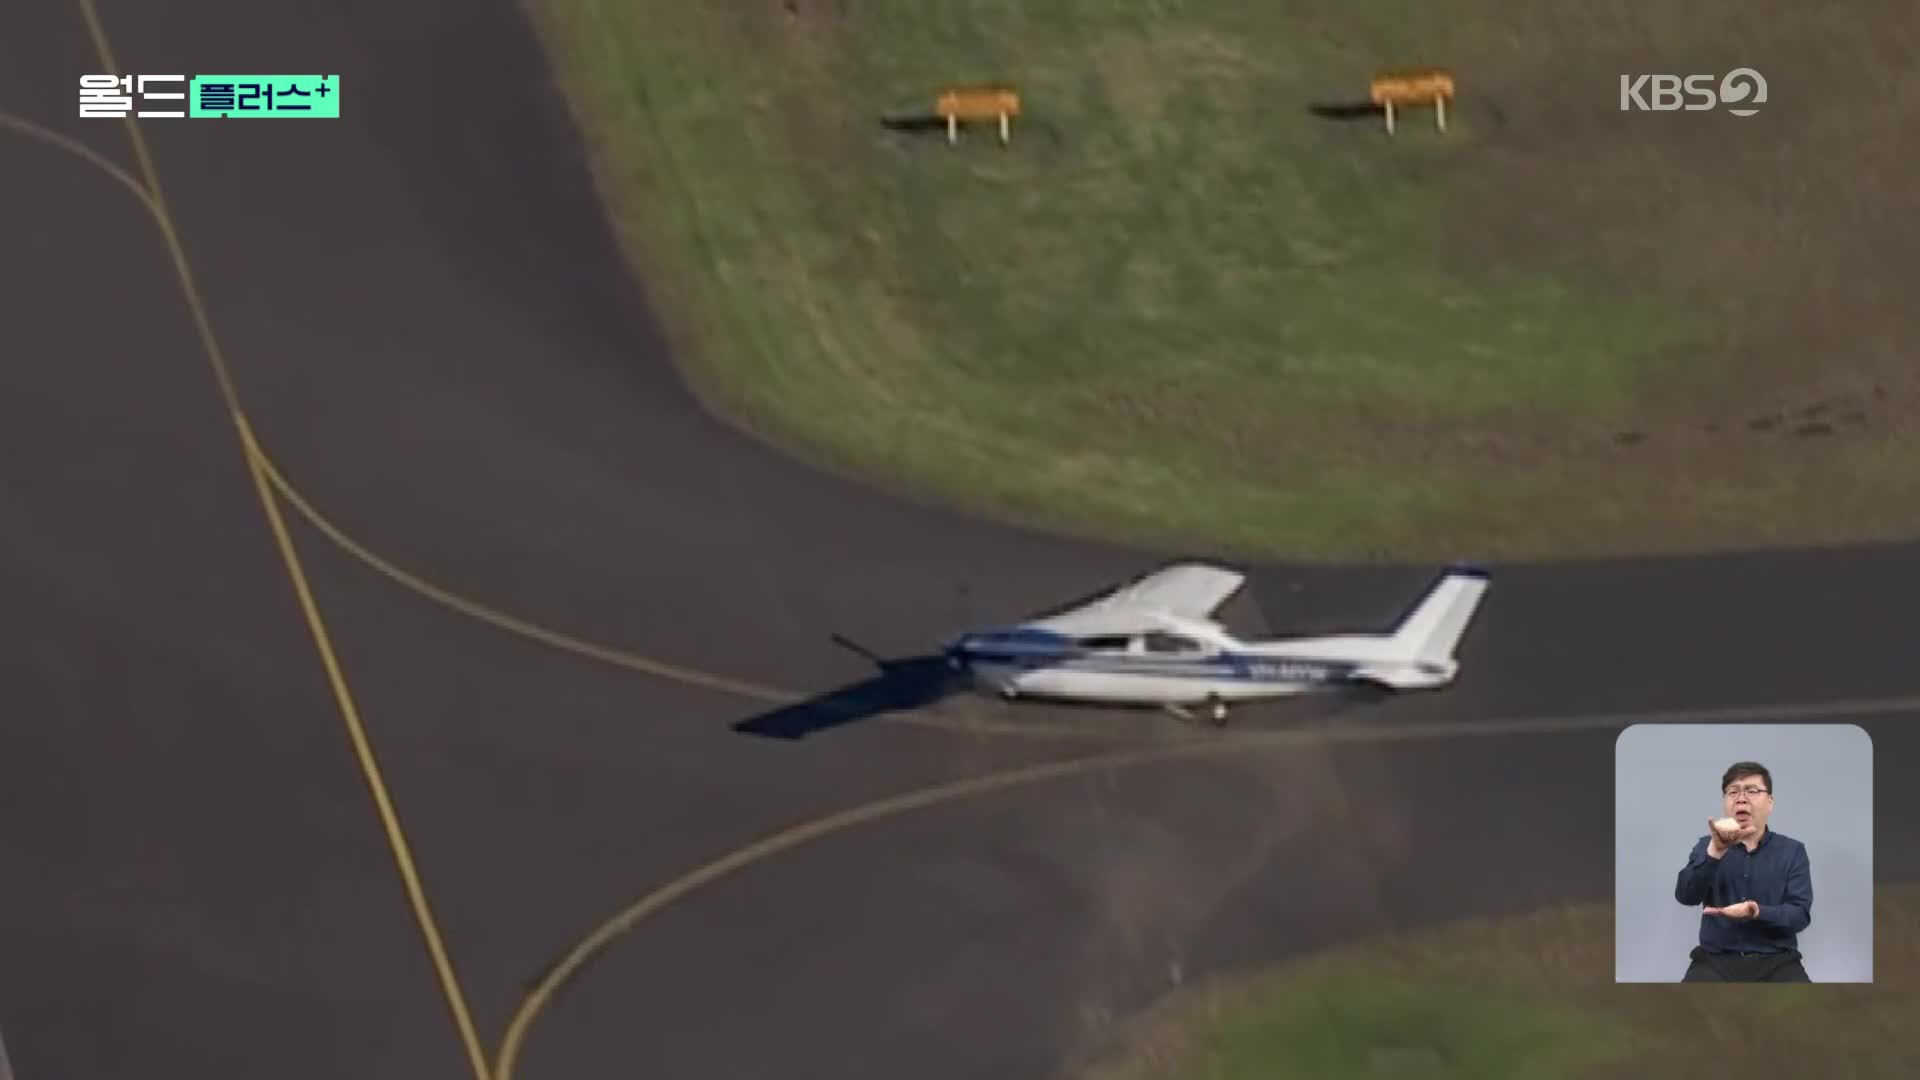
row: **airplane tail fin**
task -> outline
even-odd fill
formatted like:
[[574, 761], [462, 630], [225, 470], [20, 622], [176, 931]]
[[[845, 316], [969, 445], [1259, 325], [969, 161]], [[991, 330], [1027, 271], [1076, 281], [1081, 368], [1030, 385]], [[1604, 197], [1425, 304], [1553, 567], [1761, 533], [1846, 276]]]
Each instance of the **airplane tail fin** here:
[[1391, 637], [1395, 652], [1412, 661], [1445, 665], [1452, 661], [1455, 648], [1467, 628], [1489, 584], [1489, 576], [1483, 569], [1457, 568], [1444, 573], [1419, 603], [1397, 626]]

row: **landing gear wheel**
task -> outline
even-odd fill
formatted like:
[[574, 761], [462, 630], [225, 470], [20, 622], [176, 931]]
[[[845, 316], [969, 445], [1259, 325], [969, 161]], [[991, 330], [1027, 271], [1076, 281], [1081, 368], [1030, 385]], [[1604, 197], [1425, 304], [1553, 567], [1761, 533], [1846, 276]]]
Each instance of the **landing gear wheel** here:
[[1217, 728], [1226, 726], [1228, 718], [1228, 712], [1226, 702], [1217, 696], [1209, 696], [1207, 704], [1209, 708], [1209, 718], [1211, 725]]

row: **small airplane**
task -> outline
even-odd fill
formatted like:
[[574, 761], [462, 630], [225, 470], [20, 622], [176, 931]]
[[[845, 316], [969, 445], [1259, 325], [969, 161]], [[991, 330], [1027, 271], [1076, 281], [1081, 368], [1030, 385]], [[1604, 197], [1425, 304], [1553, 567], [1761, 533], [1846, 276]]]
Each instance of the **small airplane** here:
[[1161, 707], [1190, 722], [1193, 706], [1206, 706], [1213, 726], [1225, 725], [1229, 703], [1347, 688], [1392, 692], [1438, 688], [1453, 682], [1460, 667], [1453, 654], [1490, 582], [1482, 569], [1461, 567], [1446, 570], [1390, 633], [1242, 641], [1212, 617], [1246, 582], [1243, 572], [1198, 561], [1166, 565], [1086, 601], [1016, 625], [961, 634], [943, 649], [948, 666], [977, 687], [989, 689], [1010, 700], [1025, 697]]

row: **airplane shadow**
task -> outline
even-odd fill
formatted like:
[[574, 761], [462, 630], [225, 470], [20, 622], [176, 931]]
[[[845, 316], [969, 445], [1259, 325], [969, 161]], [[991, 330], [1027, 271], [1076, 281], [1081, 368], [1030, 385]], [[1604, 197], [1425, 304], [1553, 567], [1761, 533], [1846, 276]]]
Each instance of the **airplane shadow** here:
[[908, 711], [932, 705], [959, 692], [965, 684], [940, 655], [924, 655], [895, 659], [882, 658], [836, 634], [831, 637], [838, 644], [864, 655], [879, 670], [877, 675], [816, 696], [805, 701], [766, 712], [732, 724], [730, 730], [766, 738], [800, 740], [814, 734], [891, 713]]

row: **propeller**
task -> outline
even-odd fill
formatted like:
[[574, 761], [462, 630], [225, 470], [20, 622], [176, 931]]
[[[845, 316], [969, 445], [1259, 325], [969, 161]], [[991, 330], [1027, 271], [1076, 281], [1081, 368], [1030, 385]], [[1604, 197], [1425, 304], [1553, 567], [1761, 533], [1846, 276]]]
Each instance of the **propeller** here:
[[863, 646], [836, 632], [830, 635], [830, 639], [835, 643], [863, 657], [884, 672], [888, 669], [889, 661]]
[[956, 639], [934, 654], [893, 658], [885, 657], [837, 632], [829, 635], [834, 643], [862, 657], [878, 670], [880, 683], [887, 684], [896, 693], [915, 700], [924, 698], [928, 704], [950, 693], [968, 680], [962, 649], [962, 639]]

